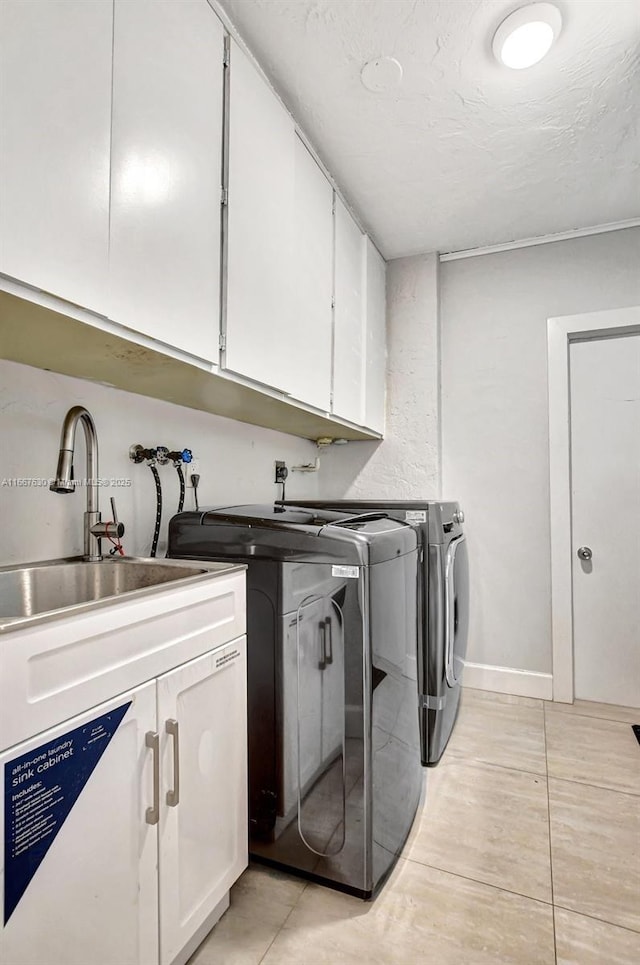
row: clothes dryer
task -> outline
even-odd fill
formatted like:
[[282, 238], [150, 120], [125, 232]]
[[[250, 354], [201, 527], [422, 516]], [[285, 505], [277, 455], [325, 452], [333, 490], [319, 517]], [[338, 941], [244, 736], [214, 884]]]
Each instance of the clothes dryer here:
[[287, 501], [278, 505], [289, 505], [351, 513], [384, 512], [391, 518], [411, 523], [418, 529], [421, 545], [421, 566], [418, 649], [420, 688], [419, 703], [421, 726], [421, 759], [425, 766], [437, 764], [443, 754], [454, 727], [460, 700], [462, 679], [467, 643], [469, 619], [469, 577], [466, 538], [463, 531], [464, 514], [457, 502], [406, 500], [367, 500], [337, 499], [313, 501]]

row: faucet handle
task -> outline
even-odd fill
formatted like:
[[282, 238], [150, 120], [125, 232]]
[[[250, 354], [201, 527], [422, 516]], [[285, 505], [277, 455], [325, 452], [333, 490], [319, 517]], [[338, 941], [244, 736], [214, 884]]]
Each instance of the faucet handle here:
[[115, 537], [119, 539], [124, 535], [125, 529], [124, 523], [112, 521], [99, 521], [90, 527], [90, 532], [96, 537], [100, 539], [102, 538]]
[[112, 513], [112, 521], [105, 522], [98, 520], [91, 528], [91, 533], [98, 538], [114, 537], [120, 539], [124, 535], [125, 529], [124, 524], [119, 521], [117, 511], [115, 497], [110, 497]]
[[[125, 525], [119, 522], [117, 511], [115, 497], [111, 495], [110, 500], [112, 512], [112, 521], [115, 526], [115, 535], [119, 540], [124, 535], [125, 529]], [[107, 522], [107, 527], [110, 527]]]

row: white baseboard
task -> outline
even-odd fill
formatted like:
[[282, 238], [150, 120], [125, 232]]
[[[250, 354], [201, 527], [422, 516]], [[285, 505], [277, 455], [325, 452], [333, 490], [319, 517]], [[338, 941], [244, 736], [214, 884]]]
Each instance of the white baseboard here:
[[496, 666], [465, 662], [463, 684], [470, 688], [527, 697], [549, 700], [553, 699], [553, 679], [551, 674], [546, 674]]

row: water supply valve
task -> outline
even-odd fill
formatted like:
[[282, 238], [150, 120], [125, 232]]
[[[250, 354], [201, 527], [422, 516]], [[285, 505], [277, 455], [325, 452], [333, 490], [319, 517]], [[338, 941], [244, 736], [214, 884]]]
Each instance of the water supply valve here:
[[181, 451], [169, 451], [167, 454], [168, 460], [173, 462], [176, 467], [182, 464], [186, 464], [187, 465], [191, 463], [193, 459], [193, 455], [190, 449], [185, 448]]
[[155, 463], [157, 456], [157, 449], [145, 448], [141, 444], [136, 444], [129, 447], [129, 457], [134, 463], [139, 464], [146, 461], [151, 465]]

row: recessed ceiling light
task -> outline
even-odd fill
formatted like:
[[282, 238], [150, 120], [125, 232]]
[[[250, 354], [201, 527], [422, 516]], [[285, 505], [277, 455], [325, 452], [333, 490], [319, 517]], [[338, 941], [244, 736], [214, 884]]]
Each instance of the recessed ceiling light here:
[[494, 36], [492, 45], [494, 54], [501, 64], [514, 69], [528, 68], [538, 62], [547, 54], [560, 32], [562, 25], [562, 18], [559, 9], [551, 3], [542, 2], [529, 4], [513, 12], [499, 26]]
[[403, 74], [402, 65], [394, 58], [386, 56], [376, 58], [365, 64], [361, 71], [361, 80], [364, 86], [369, 90], [377, 93], [395, 89], [401, 85]]

